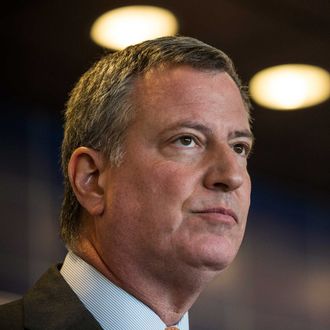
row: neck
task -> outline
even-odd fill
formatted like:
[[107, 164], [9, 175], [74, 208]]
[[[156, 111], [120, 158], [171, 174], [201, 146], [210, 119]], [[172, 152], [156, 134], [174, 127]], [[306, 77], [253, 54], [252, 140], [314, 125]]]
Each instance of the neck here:
[[[127, 259], [115, 254], [107, 253], [110, 257], [106, 258], [97, 244], [93, 244], [93, 240], [87, 238], [82, 235], [79, 242], [75, 247], [74, 252], [80, 257], [99, 271], [112, 282], [134, 296], [152, 309], [163, 321], [168, 326], [176, 324], [189, 309], [195, 301], [204, 287], [207, 281], [201, 280], [200, 276], [194, 276], [192, 271], [179, 272], [174, 270], [169, 270], [166, 274], [160, 273], [156, 276], [144, 268], [134, 261], [130, 262]], [[124, 264], [122, 260], [126, 260]]]

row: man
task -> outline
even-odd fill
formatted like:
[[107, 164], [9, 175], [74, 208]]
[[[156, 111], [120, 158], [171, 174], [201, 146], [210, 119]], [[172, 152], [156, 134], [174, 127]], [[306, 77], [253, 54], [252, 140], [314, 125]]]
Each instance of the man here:
[[62, 148], [62, 162], [65, 180], [65, 193], [61, 216], [61, 234], [70, 250], [62, 266], [52, 267], [23, 299], [3, 307], [1, 319], [8, 328], [49, 329], [138, 329], [162, 330], [172, 326], [184, 330], [188, 329], [188, 311], [208, 282], [232, 262], [242, 241], [248, 213], [250, 197], [250, 181], [247, 169], [247, 159], [253, 143], [249, 123], [249, 102], [230, 60], [223, 52], [192, 38], [182, 37], [166, 37], [145, 42], [106, 56], [93, 66], [78, 82], [69, 99], [65, 116], [65, 133]]

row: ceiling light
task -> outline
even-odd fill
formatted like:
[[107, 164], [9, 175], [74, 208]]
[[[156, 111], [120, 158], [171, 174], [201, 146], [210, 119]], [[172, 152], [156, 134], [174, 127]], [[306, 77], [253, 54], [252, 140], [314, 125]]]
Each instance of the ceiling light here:
[[149, 6], [126, 6], [109, 11], [99, 17], [94, 23], [91, 29], [91, 38], [98, 44], [104, 47], [114, 49], [122, 49], [130, 45], [138, 43], [145, 40], [168, 35], [176, 35], [178, 28], [178, 24], [174, 15], [168, 10], [159, 7]]
[[259, 104], [265, 107], [278, 110], [294, 110], [315, 105], [328, 99], [330, 95], [330, 76], [328, 72], [322, 68], [310, 65], [296, 64], [288, 64], [271, 67], [258, 72], [251, 80], [249, 86], [251, 97]]

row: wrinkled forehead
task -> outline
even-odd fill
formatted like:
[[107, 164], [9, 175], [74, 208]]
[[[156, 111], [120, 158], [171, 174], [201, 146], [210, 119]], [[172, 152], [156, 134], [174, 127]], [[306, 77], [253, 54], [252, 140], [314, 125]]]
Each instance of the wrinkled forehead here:
[[[196, 75], [204, 74], [211, 79], [217, 75], [222, 74], [231, 81], [232, 85], [237, 89], [239, 97], [245, 108], [248, 115], [249, 122], [251, 123], [250, 110], [251, 106], [245, 88], [237, 85], [237, 84], [227, 71], [220, 69], [197, 68], [186, 64], [168, 64], [165, 63], [152, 67], [145, 72], [138, 74], [134, 79], [132, 83], [132, 97], [133, 105], [142, 95], [144, 100], [153, 99], [163, 92], [164, 84], [176, 88], [172, 88], [171, 93], [175, 93], [179, 97], [183, 87], [180, 83], [180, 80], [183, 79], [182, 75], [186, 75], [188, 72], [190, 77], [186, 76], [185, 79], [193, 79]], [[159, 86], [158, 90], [154, 88]]]
[[[176, 103], [193, 101], [197, 101], [200, 96], [199, 92], [215, 83], [219, 95], [230, 95], [234, 103], [235, 101], [240, 108], [241, 104], [245, 109], [250, 122], [250, 111], [249, 104], [246, 103], [239, 86], [227, 72], [223, 70], [197, 69], [188, 65], [164, 65], [152, 68], [137, 77], [133, 83], [131, 98], [132, 104], [142, 111], [146, 104], [152, 104], [157, 107], [157, 102], [164, 102], [164, 100], [170, 101]], [[203, 97], [208, 94], [205, 92]]]

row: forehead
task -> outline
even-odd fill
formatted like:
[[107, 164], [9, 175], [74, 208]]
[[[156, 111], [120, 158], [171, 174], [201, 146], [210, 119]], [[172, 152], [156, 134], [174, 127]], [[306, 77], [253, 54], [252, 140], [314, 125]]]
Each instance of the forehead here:
[[184, 65], [179, 66], [152, 69], [136, 80], [133, 93], [133, 101], [136, 108], [136, 119], [140, 120], [157, 122], [168, 121], [172, 121], [184, 119], [203, 119], [214, 120], [219, 124], [218, 119], [223, 118], [230, 117], [232, 121], [244, 121], [248, 124], [249, 115], [241, 96], [239, 89], [233, 80], [226, 72], [198, 70]]

